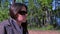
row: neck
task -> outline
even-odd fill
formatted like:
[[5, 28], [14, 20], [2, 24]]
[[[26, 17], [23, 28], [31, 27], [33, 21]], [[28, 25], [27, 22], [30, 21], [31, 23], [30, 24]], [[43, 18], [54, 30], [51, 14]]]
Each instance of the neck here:
[[11, 19], [16, 22], [19, 26], [21, 26], [21, 22], [18, 21], [10, 17], [10, 19]]
[[16, 23], [20, 26], [21, 26], [21, 22], [16, 21], [18, 22]]

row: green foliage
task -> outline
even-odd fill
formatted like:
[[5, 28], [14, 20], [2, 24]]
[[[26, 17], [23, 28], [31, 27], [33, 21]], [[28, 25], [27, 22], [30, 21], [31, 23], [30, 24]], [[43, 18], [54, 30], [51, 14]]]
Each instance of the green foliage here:
[[35, 26], [36, 27], [29, 27], [28, 25], [28, 29], [31, 30], [53, 30], [53, 26], [49, 25], [47, 27], [43, 27], [45, 26], [39, 28]]
[[[33, 0], [29, 0], [29, 5], [28, 5], [29, 12], [28, 12], [28, 21], [29, 21], [29, 23], [35, 23], [35, 25], [37, 25], [37, 26], [39, 25], [40, 26], [41, 25], [43, 27], [43, 25], [40, 24], [44, 23], [44, 27], [46, 23], [47, 23], [47, 26], [43, 28], [41, 28], [42, 30], [49, 30], [49, 29], [53, 29], [54, 24], [53, 26], [48, 23], [51, 23], [51, 22], [56, 24], [56, 22], [53, 20], [53, 22], [52, 22], [52, 20], [50, 19], [51, 16], [58, 15], [57, 13], [59, 13], [57, 12], [58, 10], [55, 12], [52, 11], [52, 6], [51, 6], [52, 0], [37, 0], [37, 3], [40, 5], [38, 9], [34, 4]], [[38, 18], [38, 20], [39, 22], [36, 22], [36, 18]], [[36, 23], [38, 23], [38, 25]], [[55, 13], [53, 14], [53, 13]], [[50, 15], [48, 16], [48, 15]], [[47, 13], [46, 13], [47, 12]], [[50, 20], [49, 20], [50, 19]], [[47, 20], [48, 20], [48, 21]], [[46, 22], [47, 21], [47, 22]]]
[[0, 22], [9, 18], [8, 13], [8, 8], [5, 8], [4, 10], [0, 8]]

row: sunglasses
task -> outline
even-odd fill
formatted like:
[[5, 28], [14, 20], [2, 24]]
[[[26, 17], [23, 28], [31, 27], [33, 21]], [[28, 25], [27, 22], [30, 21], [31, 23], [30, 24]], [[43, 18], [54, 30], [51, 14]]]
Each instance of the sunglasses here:
[[27, 11], [19, 11], [18, 13], [21, 15], [23, 15], [27, 14]]

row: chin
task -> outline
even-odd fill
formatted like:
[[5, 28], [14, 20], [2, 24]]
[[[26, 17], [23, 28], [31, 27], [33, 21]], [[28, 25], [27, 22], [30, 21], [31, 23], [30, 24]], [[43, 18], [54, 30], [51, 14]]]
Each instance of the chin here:
[[25, 22], [27, 21], [23, 21], [21, 22]]
[[21, 20], [18, 22], [26, 22], [26, 20]]

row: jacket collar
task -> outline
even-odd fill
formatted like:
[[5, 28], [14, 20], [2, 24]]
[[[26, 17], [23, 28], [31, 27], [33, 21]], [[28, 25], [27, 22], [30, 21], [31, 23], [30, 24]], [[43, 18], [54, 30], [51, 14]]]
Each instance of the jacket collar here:
[[12, 27], [13, 28], [14, 28], [21, 33], [23, 33], [20, 31], [23, 31], [22, 25], [20, 30], [20, 28], [16, 21], [15, 19], [14, 21], [14, 19], [10, 17], [9, 22]]

